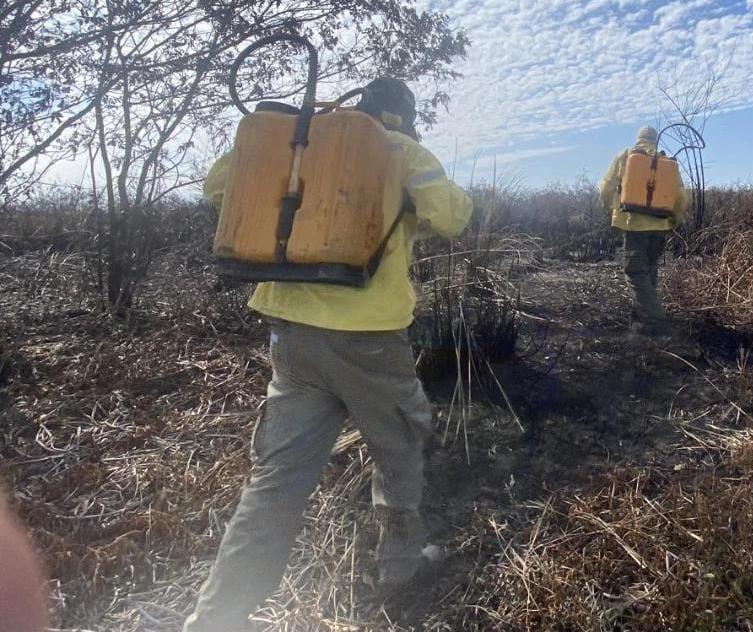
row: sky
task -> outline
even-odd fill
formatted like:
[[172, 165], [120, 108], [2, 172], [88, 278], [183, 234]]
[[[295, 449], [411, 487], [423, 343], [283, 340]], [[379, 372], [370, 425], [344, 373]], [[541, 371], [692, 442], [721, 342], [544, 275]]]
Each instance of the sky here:
[[448, 113], [440, 112], [438, 125], [423, 134], [423, 141], [462, 185], [492, 179], [495, 157], [498, 174], [536, 188], [552, 182], [572, 182], [583, 176], [597, 181], [616, 153], [633, 142], [637, 128], [645, 124], [659, 125], [680, 120], [660, 115], [670, 104], [658, 88], [676, 85], [679, 93], [698, 88], [712, 71], [720, 76], [712, 98], [721, 103], [705, 126], [707, 184], [722, 185], [753, 182], [753, 0], [687, 0], [666, 2], [639, 0], [417, 0], [418, 7], [445, 12], [455, 27], [464, 29], [472, 42], [467, 58], [456, 66], [464, 76], [449, 86], [451, 101]]
[[[463, 29], [471, 40], [467, 58], [455, 66], [463, 76], [445, 86], [452, 99], [447, 113], [440, 109], [437, 125], [422, 133], [423, 141], [461, 185], [491, 180], [495, 171], [501, 180], [535, 188], [556, 182], [570, 184], [583, 177], [597, 182], [615, 154], [633, 143], [637, 128], [645, 124], [660, 125], [679, 120], [678, 116], [661, 116], [669, 105], [659, 86], [676, 86], [675, 94], [699, 88], [712, 72], [720, 77], [711, 98], [719, 105], [703, 129], [707, 147], [704, 153], [707, 185], [753, 184], [753, 0], [476, 0], [415, 0], [417, 8], [441, 11], [449, 16], [452, 27]], [[57, 165], [50, 177], [68, 182], [81, 180], [83, 168], [81, 162]], [[420, 99], [422, 92], [420, 84], [413, 86]]]

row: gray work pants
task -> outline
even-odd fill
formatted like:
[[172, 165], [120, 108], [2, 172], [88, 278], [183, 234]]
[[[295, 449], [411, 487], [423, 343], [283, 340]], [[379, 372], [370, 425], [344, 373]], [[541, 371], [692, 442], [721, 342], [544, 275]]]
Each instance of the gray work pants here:
[[273, 378], [269, 385], [264, 412], [255, 430], [252, 448], [257, 464], [222, 540], [214, 566], [202, 588], [195, 611], [185, 623], [184, 632], [240, 632], [246, 629], [248, 615], [276, 590], [284, 572], [293, 542], [301, 527], [303, 510], [317, 483], [345, 420], [349, 415], [367, 443], [373, 463], [372, 498], [380, 528], [377, 557], [381, 580], [399, 582], [408, 580], [419, 566], [426, 533], [419, 512], [423, 483], [423, 444], [431, 429], [431, 407], [415, 374], [414, 361], [406, 331], [376, 332], [343, 332], [315, 328], [284, 321], [273, 321], [271, 339]]
[[666, 316], [664, 308], [657, 292], [659, 261], [663, 253], [666, 237], [664, 233], [648, 232], [625, 232], [624, 274], [631, 293], [632, 301], [632, 308], [631, 319], [634, 324], [645, 329], [660, 328], [666, 324]]

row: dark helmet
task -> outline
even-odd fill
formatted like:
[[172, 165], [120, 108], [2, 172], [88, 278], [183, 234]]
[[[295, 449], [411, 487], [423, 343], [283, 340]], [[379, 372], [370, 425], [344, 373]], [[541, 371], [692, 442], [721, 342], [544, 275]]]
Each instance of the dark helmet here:
[[387, 112], [399, 116], [402, 122], [401, 131], [415, 138], [416, 134], [414, 126], [416, 115], [416, 107], [415, 98], [412, 92], [404, 82], [390, 77], [382, 77], [372, 81], [365, 87], [365, 91], [357, 105], [356, 109], [383, 121], [382, 113]]

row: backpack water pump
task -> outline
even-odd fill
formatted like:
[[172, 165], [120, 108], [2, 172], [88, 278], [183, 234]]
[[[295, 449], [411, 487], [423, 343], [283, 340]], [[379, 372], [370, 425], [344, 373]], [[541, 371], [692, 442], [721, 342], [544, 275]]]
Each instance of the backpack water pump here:
[[[629, 152], [622, 179], [619, 185], [620, 210], [624, 212], [637, 213], [662, 218], [673, 217], [677, 199], [680, 177], [677, 155], [684, 150], [705, 148], [705, 143], [700, 133], [687, 123], [676, 123], [667, 126], [659, 132], [653, 152], [647, 152], [641, 149], [634, 149]], [[659, 151], [659, 142], [662, 136], [667, 130], [680, 127], [688, 128], [700, 144], [686, 144], [670, 157]]]
[[[382, 124], [367, 114], [338, 107], [348, 99], [362, 93], [364, 89], [352, 90], [316, 112], [317, 51], [307, 39], [296, 35], [280, 34], [263, 38], [243, 50], [233, 65], [230, 76], [230, 93], [235, 104], [245, 115], [238, 126], [214, 246], [220, 274], [247, 281], [285, 281], [329, 283], [361, 287], [375, 273], [386, 244], [400, 218], [402, 200], [385, 200], [385, 185], [391, 152], [390, 142]], [[300, 109], [282, 103], [260, 102], [253, 113], [249, 112], [238, 95], [236, 84], [238, 69], [249, 55], [263, 46], [286, 40], [308, 51], [308, 77], [303, 104]], [[393, 209], [395, 216], [385, 218], [385, 209]]]

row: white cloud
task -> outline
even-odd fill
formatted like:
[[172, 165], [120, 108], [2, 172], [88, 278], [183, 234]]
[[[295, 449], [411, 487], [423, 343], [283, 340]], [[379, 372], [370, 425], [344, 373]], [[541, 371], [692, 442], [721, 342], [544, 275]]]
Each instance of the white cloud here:
[[440, 116], [440, 123], [424, 137], [427, 143], [446, 162], [453, 158], [456, 139], [460, 160], [467, 160], [485, 146], [491, 151], [524, 147], [550, 135], [643, 120], [656, 121], [660, 100], [658, 82], [701, 80], [707, 64], [720, 68], [731, 58], [720, 88], [733, 95], [728, 107], [753, 105], [753, 13], [753, 0], [735, 0], [724, 4], [709, 0], [674, 0], [657, 7], [648, 0], [525, 0], [420, 0], [421, 6], [445, 12], [473, 40], [467, 60], [457, 67], [465, 76], [451, 85], [451, 115]]
[[456, 178], [459, 183], [464, 185], [473, 183], [469, 181], [465, 183], [463, 176], [467, 175], [470, 179], [472, 173], [475, 182], [489, 178], [496, 168], [499, 175], [505, 168], [525, 160], [560, 154], [577, 149], [577, 145], [561, 145], [550, 147], [543, 147], [539, 146], [530, 148], [508, 150], [497, 148], [493, 150], [480, 150], [468, 158], [458, 161], [458, 166], [454, 165], [452, 161], [445, 164], [447, 172], [457, 171], [461, 176]]

